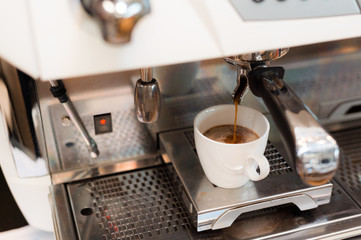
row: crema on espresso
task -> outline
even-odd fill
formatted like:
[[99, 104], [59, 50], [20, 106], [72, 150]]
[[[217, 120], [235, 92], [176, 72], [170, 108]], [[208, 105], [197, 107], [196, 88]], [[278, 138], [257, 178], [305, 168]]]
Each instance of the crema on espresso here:
[[234, 135], [234, 125], [218, 125], [207, 130], [202, 134], [211, 139], [219, 142], [232, 144], [245, 143], [253, 141], [259, 138], [259, 136], [252, 130], [248, 128], [243, 126], [237, 125], [236, 130]]

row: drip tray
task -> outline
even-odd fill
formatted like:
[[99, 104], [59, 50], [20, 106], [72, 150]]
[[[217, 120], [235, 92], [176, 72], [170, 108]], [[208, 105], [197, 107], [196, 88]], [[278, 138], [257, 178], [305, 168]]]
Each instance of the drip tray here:
[[[67, 194], [70, 203], [78, 239], [83, 240], [92, 239], [111, 240], [109, 239], [126, 240], [151, 239], [156, 240], [170, 239], [178, 240], [209, 240], [244, 239], [339, 239], [356, 235], [361, 233], [361, 211], [335, 182], [333, 189], [331, 202], [308, 211], [300, 211], [296, 206], [282, 205], [254, 211], [243, 214], [228, 228], [198, 232], [193, 220], [182, 198], [183, 187], [171, 164], [161, 166], [76, 182], [67, 184]], [[62, 213], [67, 211], [63, 206], [56, 210]], [[60, 223], [69, 221], [64, 218]]]
[[[361, 211], [358, 204], [361, 195], [357, 192], [360, 181], [355, 178], [353, 172], [342, 164], [338, 175], [333, 183], [316, 188], [308, 188], [299, 181], [297, 175], [281, 155], [283, 151], [277, 140], [270, 138], [276, 147], [269, 143], [265, 153], [271, 165], [271, 173], [266, 179], [255, 183], [250, 183], [235, 191], [218, 188], [209, 183], [203, 174], [194, 147], [192, 129], [160, 134], [160, 138], [167, 151], [166, 157], [173, 160], [176, 155], [179, 161], [170, 164], [66, 184], [67, 192], [62, 199], [68, 197], [78, 239], [111, 239], [124, 240], [147, 239], [217, 240], [236, 239], [343, 239], [361, 234]], [[230, 227], [217, 230], [199, 231], [205, 228], [212, 229], [221, 217], [235, 209], [235, 216], [244, 211]], [[304, 208], [311, 207], [300, 202], [288, 201], [291, 197], [300, 196], [308, 202], [312, 201], [302, 196], [309, 193], [315, 201], [311, 206], [319, 205], [318, 207], [305, 211], [300, 211], [299, 207]], [[354, 166], [360, 162], [343, 154], [340, 162]], [[186, 170], [190, 171], [185, 175], [177, 175], [175, 171]], [[60, 207], [55, 210], [60, 213], [66, 213], [67, 209]], [[192, 187], [185, 191], [184, 185], [193, 183]], [[58, 222], [68, 222], [68, 217]], [[329, 203], [320, 205], [329, 201], [332, 187], [332, 195]], [[233, 197], [238, 194], [238, 202]]]
[[271, 143], [268, 143], [265, 153], [271, 168], [270, 174], [265, 180], [254, 182], [250, 181], [245, 185], [239, 188], [231, 189], [226, 189], [215, 186], [206, 177], [201, 166], [195, 150], [193, 133], [193, 129], [188, 129], [161, 134], [160, 137], [168, 157], [173, 164], [184, 186], [184, 191], [183, 198], [189, 211], [192, 215], [198, 231], [213, 230], [229, 227], [242, 214], [262, 209], [291, 203], [297, 206], [301, 211], [316, 208], [320, 205], [329, 203], [333, 187], [332, 183], [325, 184], [321, 186], [313, 187], [304, 185], [297, 174], [290, 166]]

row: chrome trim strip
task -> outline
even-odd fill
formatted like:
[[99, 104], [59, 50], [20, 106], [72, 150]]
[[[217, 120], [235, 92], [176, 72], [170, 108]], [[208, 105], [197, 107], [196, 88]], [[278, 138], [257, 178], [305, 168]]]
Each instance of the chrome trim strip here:
[[55, 235], [56, 239], [59, 240], [78, 239], [75, 229], [72, 214], [71, 209], [66, 190], [64, 185], [52, 185], [50, 188], [50, 193], [49, 198], [52, 211], [54, 225]]
[[161, 157], [151, 156], [147, 156], [147, 158], [139, 159], [130, 159], [125, 161], [114, 163], [115, 162], [105, 163], [101, 165], [92, 166], [88, 166], [88, 168], [82, 168], [65, 171], [58, 172], [52, 174], [52, 180], [54, 184], [68, 183], [80, 180], [106, 175], [115, 173], [122, 172], [159, 165], [163, 164], [163, 161]]

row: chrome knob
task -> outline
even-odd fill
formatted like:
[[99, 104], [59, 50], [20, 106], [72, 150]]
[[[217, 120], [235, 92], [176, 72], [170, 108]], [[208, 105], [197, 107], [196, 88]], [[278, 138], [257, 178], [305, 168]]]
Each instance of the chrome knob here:
[[99, 22], [101, 26], [103, 37], [106, 41], [113, 43], [125, 43], [130, 41], [131, 33], [137, 21], [150, 12], [150, 5], [149, 0], [81, 0], [83, 6], [85, 10]]
[[158, 120], [160, 111], [160, 93], [159, 86], [157, 80], [152, 77], [152, 68], [146, 68], [141, 70], [141, 79], [138, 80], [135, 87], [134, 98], [134, 102], [136, 114], [138, 121], [145, 123], [151, 123]]

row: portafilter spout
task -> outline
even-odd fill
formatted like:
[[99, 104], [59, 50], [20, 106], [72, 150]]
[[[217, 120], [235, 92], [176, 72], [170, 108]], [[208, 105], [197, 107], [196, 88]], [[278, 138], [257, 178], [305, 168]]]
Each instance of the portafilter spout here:
[[283, 137], [287, 149], [291, 159], [294, 159], [295, 167], [300, 177], [306, 184], [314, 186], [321, 185], [330, 181], [333, 177], [337, 169], [339, 161], [339, 148], [336, 142], [320, 124], [316, 118], [304, 104], [300, 98], [295, 94], [283, 80], [285, 70], [281, 67], [268, 67], [270, 61], [281, 57], [287, 53], [288, 49], [281, 49], [277, 50], [267, 51], [230, 57], [224, 60], [236, 66], [248, 66], [246, 77], [251, 91], [254, 95], [263, 99]]
[[224, 58], [226, 62], [237, 67], [237, 84], [235, 89], [232, 95], [233, 102], [240, 102], [246, 94], [248, 90], [248, 84], [247, 75], [251, 68], [252, 62], [254, 66], [257, 62], [258, 67], [262, 65], [267, 66], [270, 61], [280, 58], [288, 52], [288, 47], [283, 49], [271, 50], [252, 53], [242, 54]]

